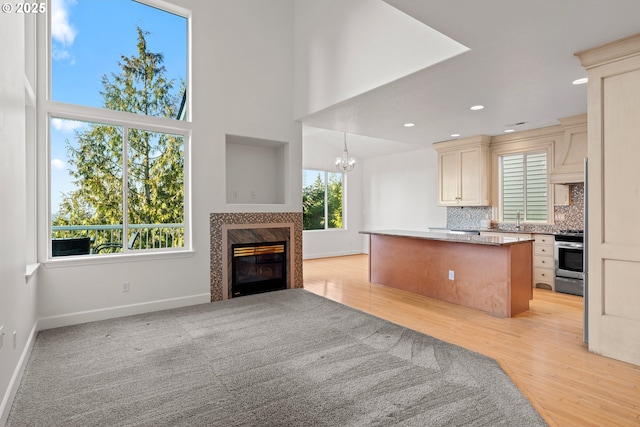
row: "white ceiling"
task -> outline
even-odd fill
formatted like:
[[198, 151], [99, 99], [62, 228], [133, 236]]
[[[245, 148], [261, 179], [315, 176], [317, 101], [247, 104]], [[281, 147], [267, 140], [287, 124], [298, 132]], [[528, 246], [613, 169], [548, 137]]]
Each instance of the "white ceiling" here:
[[[343, 130], [348, 133], [349, 148], [353, 155], [364, 158], [421, 148], [436, 142], [452, 139], [451, 134], [458, 133], [462, 137], [482, 134], [497, 135], [508, 129], [523, 130], [556, 125], [559, 118], [586, 113], [586, 85], [572, 85], [571, 81], [587, 75], [574, 53], [640, 32], [640, 0], [384, 0], [389, 4], [467, 47], [469, 51], [303, 118], [305, 140], [319, 138], [341, 147]], [[471, 112], [470, 107], [477, 104], [485, 105], [483, 110]], [[402, 127], [405, 122], [416, 123], [412, 128]]]

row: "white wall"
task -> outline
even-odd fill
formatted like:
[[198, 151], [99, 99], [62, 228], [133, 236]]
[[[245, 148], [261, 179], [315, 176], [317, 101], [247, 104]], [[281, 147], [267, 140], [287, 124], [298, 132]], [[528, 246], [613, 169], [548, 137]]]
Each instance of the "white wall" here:
[[391, 229], [414, 230], [425, 230], [429, 227], [446, 226], [446, 208], [437, 206], [437, 154], [432, 147], [404, 153], [368, 159], [364, 160], [363, 189], [363, 227], [370, 230]]
[[[363, 249], [364, 236], [358, 233], [362, 230], [363, 177], [363, 167], [359, 160], [354, 170], [346, 174], [345, 184], [346, 204], [344, 212], [346, 220], [346, 228], [341, 230], [327, 230], [303, 231], [303, 255], [305, 259], [356, 254], [362, 253]], [[327, 170], [331, 171], [335, 170], [335, 159], [342, 154], [342, 150], [313, 138], [306, 138], [303, 142], [303, 164], [305, 169]]]
[[[8, 415], [11, 394], [17, 384], [17, 373], [21, 365], [21, 359], [26, 356], [36, 321], [35, 311], [38, 288], [38, 272], [26, 283], [25, 276], [28, 255], [27, 238], [28, 234], [25, 211], [27, 204], [26, 193], [26, 146], [25, 133], [24, 38], [24, 15], [1, 13], [0, 18], [0, 40], [4, 41], [0, 54], [0, 221], [3, 227], [0, 249], [0, 327], [2, 327], [0, 353], [0, 426]], [[14, 330], [16, 334], [16, 345], [12, 344]]]
[[[193, 253], [183, 257], [129, 258], [112, 263], [79, 263], [75, 265], [50, 263], [40, 272], [42, 285], [38, 308], [42, 326], [47, 327], [208, 301], [210, 293], [209, 260], [209, 216], [211, 212], [301, 211], [301, 179], [289, 180], [290, 176], [301, 177], [301, 125], [293, 120], [293, 76], [292, 55], [293, 33], [293, 8], [291, 0], [272, 0], [268, 2], [245, 0], [211, 2], [171, 0], [192, 10], [192, 103], [189, 109], [192, 113], [193, 129], [191, 145], [191, 208]], [[290, 146], [286, 173], [287, 204], [255, 204], [229, 205], [226, 200], [225, 138], [227, 134], [287, 142]], [[130, 282], [130, 292], [122, 293], [120, 284], [125, 281]]]
[[[446, 208], [437, 206], [437, 154], [432, 147], [403, 153], [370, 158], [356, 158], [357, 162], [356, 168], [347, 174], [347, 218], [348, 230], [310, 231], [303, 233], [303, 249], [305, 259], [368, 252], [368, 238], [358, 232], [362, 230], [399, 229], [410, 230], [426, 230], [430, 227], [446, 226]], [[303, 141], [303, 164], [305, 169], [333, 170], [336, 156], [341, 155], [341, 149], [318, 139], [317, 134], [312, 134]]]
[[381, 0], [295, 0], [295, 86], [296, 90], [295, 117], [299, 118], [388, 83], [468, 50], [466, 47], [439, 33]]

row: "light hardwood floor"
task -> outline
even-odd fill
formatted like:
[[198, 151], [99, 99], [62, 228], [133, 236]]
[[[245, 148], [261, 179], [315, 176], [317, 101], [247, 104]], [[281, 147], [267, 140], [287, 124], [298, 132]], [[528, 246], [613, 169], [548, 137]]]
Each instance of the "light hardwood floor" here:
[[363, 255], [304, 260], [304, 287], [309, 291], [404, 326], [491, 357], [497, 360], [550, 426], [640, 426], [640, 367], [590, 353], [582, 339], [583, 299], [579, 297], [535, 288], [529, 311], [511, 318], [497, 318], [480, 311], [370, 283], [368, 279], [368, 255]]

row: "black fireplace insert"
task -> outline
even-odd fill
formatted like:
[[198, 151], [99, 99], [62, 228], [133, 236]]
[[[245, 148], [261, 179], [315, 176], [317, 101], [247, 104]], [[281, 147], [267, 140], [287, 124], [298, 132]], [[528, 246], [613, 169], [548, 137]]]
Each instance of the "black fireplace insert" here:
[[232, 245], [232, 274], [231, 297], [235, 297], [278, 290], [287, 288], [286, 259], [286, 241], [278, 242], [264, 242]]

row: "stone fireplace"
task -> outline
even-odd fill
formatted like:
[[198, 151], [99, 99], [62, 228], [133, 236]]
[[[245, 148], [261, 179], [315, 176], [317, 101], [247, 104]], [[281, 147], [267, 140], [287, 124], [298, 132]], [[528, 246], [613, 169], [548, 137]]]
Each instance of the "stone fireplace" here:
[[286, 212], [282, 213], [210, 213], [210, 269], [211, 301], [227, 299], [232, 296], [231, 292], [233, 277], [232, 270], [233, 246], [258, 245], [262, 243], [283, 242], [286, 247], [286, 288], [303, 288], [302, 271], [302, 213], [296, 212]]

